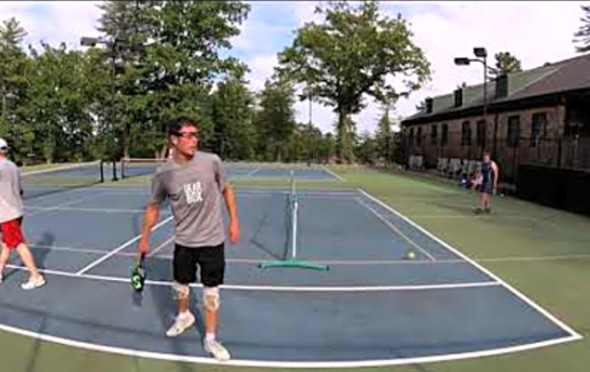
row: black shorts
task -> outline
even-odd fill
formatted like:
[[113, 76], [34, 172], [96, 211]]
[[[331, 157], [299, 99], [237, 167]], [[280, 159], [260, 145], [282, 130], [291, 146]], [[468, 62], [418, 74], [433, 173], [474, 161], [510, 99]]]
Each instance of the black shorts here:
[[175, 246], [173, 260], [173, 272], [174, 280], [181, 284], [196, 283], [198, 268], [201, 270], [200, 277], [202, 284], [207, 287], [214, 287], [223, 284], [225, 267], [224, 243], [219, 244], [221, 245], [195, 248], [193, 247], [188, 247], [176, 244]]
[[492, 182], [487, 182], [481, 185], [481, 193], [492, 195], [493, 193], [493, 186]]

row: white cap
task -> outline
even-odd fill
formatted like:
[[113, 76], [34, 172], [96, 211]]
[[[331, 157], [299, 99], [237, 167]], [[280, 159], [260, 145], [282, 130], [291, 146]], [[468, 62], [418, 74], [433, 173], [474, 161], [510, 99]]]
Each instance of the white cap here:
[[8, 149], [8, 145], [6, 141], [4, 139], [0, 138], [0, 151], [7, 151]]

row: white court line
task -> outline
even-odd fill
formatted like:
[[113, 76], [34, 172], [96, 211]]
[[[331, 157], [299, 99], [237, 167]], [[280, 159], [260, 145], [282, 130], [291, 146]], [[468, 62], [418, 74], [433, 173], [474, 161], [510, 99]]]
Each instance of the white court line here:
[[[426, 264], [430, 265], [443, 264], [467, 264], [464, 259], [440, 259], [436, 261], [426, 260], [313, 260], [319, 264], [348, 266], [361, 265], [376, 266], [399, 265], [407, 265]], [[572, 254], [568, 255], [523, 256], [492, 257], [488, 258], [472, 259], [476, 262], [506, 263], [527, 262], [552, 261], [586, 259], [590, 259], [590, 254]], [[33, 244], [29, 247], [36, 249], [44, 249], [77, 253], [87, 253], [104, 254], [105, 250], [96, 249], [65, 247]], [[259, 264], [262, 263], [264, 259], [234, 258], [227, 258], [225, 262], [230, 263]], [[164, 259], [173, 259], [173, 255], [167, 254], [155, 255], [155, 252], [159, 250], [160, 246], [153, 251], [149, 257]], [[119, 252], [114, 256], [125, 257], [136, 257], [138, 253], [130, 252]], [[162, 248], [173, 239], [172, 238], [160, 245]]]
[[159, 251], [165, 247], [174, 240], [175, 236], [172, 236], [149, 253], [147, 257], [151, 257], [157, 253]]
[[257, 168], [250, 172], [245, 175], [248, 177], [252, 177], [253, 174], [260, 170], [260, 167]]
[[104, 194], [100, 193], [95, 193], [97, 194], [90, 195], [83, 197], [78, 198], [74, 200], [66, 201], [68, 202], [59, 203], [51, 207], [46, 207], [46, 209], [45, 209], [25, 215], [25, 217], [30, 217], [42, 214], [46, 212], [59, 210], [59, 209], [64, 207], [65, 206], [75, 204], [79, 202], [98, 197]]
[[57, 166], [38, 170], [34, 171], [26, 172], [22, 172], [22, 176], [24, 177], [32, 175], [50, 173], [61, 170], [80, 169], [85, 169], [82, 167], [90, 165], [96, 165], [100, 164], [100, 161], [93, 161], [91, 162], [79, 163], [63, 166]]
[[359, 192], [401, 218], [455, 254], [473, 265], [491, 278], [500, 283], [508, 290], [516, 296], [542, 314], [561, 328], [572, 335], [572, 340], [579, 340], [584, 337], [556, 317], [540, 306], [496, 275], [461, 252], [447, 243], [443, 241], [426, 230], [382, 201], [371, 195], [361, 189], [358, 189]]
[[[77, 272], [76, 275], [80, 276], [89, 270], [98, 265], [137, 241], [141, 238], [141, 234], [130, 240], [118, 247], [106, 254], [102, 257], [92, 262], [88, 265], [82, 269]], [[156, 230], [165, 224], [173, 219], [173, 216], [171, 216], [166, 219], [162, 221], [151, 229], [152, 232]]]
[[402, 232], [393, 224], [367, 204], [358, 197], [354, 199], [360, 204], [365, 207], [377, 217], [392, 230], [398, 234], [407, 241], [413, 246], [425, 255], [432, 261], [436, 261], [435, 257], [420, 246]]
[[512, 215], [478, 215], [472, 214], [474, 215], [417, 215], [412, 217], [415, 219], [470, 219], [468, 220], [477, 219], [488, 219], [511, 220], [521, 220], [538, 221], [538, 219], [529, 217]]
[[104, 250], [94, 249], [80, 248], [62, 247], [58, 246], [40, 245], [36, 244], [32, 244], [28, 247], [35, 249], [45, 249], [53, 251], [61, 251], [79, 253], [80, 253], [106, 254]]
[[57, 207], [45, 207], [25, 206], [25, 209], [34, 210], [58, 210], [69, 211], [92, 212], [116, 213], [143, 213], [145, 210], [137, 209], [119, 209], [97, 208], [86, 208], [64, 207], [63, 206]]
[[354, 368], [388, 366], [411, 364], [419, 364], [475, 358], [512, 353], [555, 345], [576, 340], [571, 337], [557, 339], [510, 347], [492, 349], [483, 351], [459, 353], [434, 356], [399, 359], [365, 360], [347, 361], [298, 362], [286, 361], [266, 361], [239, 359], [234, 359], [224, 362], [217, 361], [213, 358], [207, 357], [184, 356], [175, 354], [143, 351], [135, 349], [108, 346], [59, 337], [0, 324], [1, 330], [45, 341], [94, 351], [105, 352], [139, 358], [146, 358], [171, 361], [197, 363], [202, 364], [228, 366], [255, 367], [286, 368]]
[[321, 165], [321, 169], [325, 170], [327, 172], [333, 176], [337, 178], [342, 181], [345, 181], [345, 179], [329, 169], [323, 165]]
[[[223, 284], [219, 287], [228, 290], [249, 291], [264, 291], [287, 292], [365, 292], [398, 291], [440, 290], [447, 289], [460, 289], [501, 286], [501, 283], [490, 281], [482, 282], [452, 283], [417, 285], [410, 284], [406, 285], [374, 286], [281, 286], [249, 285], [243, 285]], [[46, 269], [38, 269], [42, 273], [56, 276], [82, 278], [86, 279], [129, 284], [131, 279], [127, 278], [90, 274], [80, 274], [58, 270]], [[174, 282], [168, 281], [162, 281], [146, 280], [144, 284], [158, 286], [172, 286]], [[27, 271], [27, 267], [9, 264], [8, 263], [7, 267], [18, 270]], [[202, 288], [202, 284], [198, 283], [191, 283], [189, 287], [198, 288]]]

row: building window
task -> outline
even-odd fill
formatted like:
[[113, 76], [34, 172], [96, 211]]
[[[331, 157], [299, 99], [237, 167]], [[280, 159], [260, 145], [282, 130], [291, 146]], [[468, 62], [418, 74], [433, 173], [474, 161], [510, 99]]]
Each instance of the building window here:
[[471, 131], [470, 122], [465, 120], [462, 124], [462, 140], [461, 142], [462, 146], [470, 146], [471, 144]]
[[431, 144], [433, 145], [437, 145], [438, 130], [438, 126], [436, 125], [432, 125], [431, 128]]
[[481, 120], [477, 122], [476, 141], [477, 145], [481, 147], [485, 146], [486, 130], [486, 124], [485, 120]]
[[443, 124], [442, 126], [441, 141], [441, 145], [445, 146], [448, 142], [448, 126], [447, 124]]
[[520, 118], [517, 114], [508, 118], [507, 137], [506, 145], [510, 147], [518, 147], [519, 142], [520, 124]]
[[412, 147], [414, 144], [414, 128], [410, 128], [409, 132], [408, 141], [409, 146]]
[[544, 111], [540, 113], [536, 113], [532, 115], [532, 123], [531, 130], [530, 147], [536, 147], [538, 142], [542, 137], [546, 136], [547, 128], [547, 115]]
[[417, 133], [416, 144], [417, 146], [421, 146], [422, 142], [422, 127], [418, 127], [417, 129]]

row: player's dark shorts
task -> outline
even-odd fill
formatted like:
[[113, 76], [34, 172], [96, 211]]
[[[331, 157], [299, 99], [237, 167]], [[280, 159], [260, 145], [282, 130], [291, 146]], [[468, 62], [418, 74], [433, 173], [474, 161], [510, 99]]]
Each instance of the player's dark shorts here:
[[175, 246], [173, 260], [173, 272], [174, 280], [181, 284], [187, 284], [196, 282], [198, 270], [200, 270], [200, 275], [201, 283], [207, 287], [214, 287], [223, 284], [225, 269], [225, 264], [224, 243], [219, 244], [221, 245], [204, 247], [188, 247], [176, 244]]
[[484, 194], [492, 195], [493, 193], [493, 186], [492, 182], [486, 182], [482, 184], [481, 189], [481, 193], [486, 193]]

